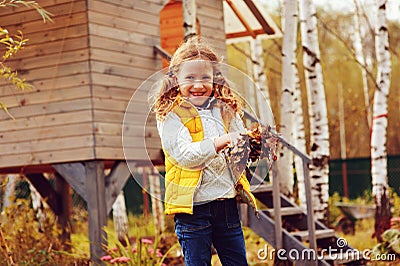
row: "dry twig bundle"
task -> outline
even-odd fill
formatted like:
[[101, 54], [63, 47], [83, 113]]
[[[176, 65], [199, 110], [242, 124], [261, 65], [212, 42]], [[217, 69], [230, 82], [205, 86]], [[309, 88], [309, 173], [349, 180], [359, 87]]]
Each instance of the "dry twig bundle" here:
[[276, 160], [277, 158], [275, 151], [277, 142], [277, 140], [272, 133], [273, 128], [270, 126], [263, 126], [257, 123], [244, 133], [241, 134], [242, 138], [239, 139], [236, 145], [228, 149], [228, 161], [230, 162], [234, 175], [237, 177], [241, 175], [249, 163], [266, 158], [271, 162]]

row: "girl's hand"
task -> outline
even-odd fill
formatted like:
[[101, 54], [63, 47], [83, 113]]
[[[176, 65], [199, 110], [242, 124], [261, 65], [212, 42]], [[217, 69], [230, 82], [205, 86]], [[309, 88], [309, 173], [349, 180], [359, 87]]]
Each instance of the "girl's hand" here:
[[240, 132], [230, 132], [232, 133], [225, 134], [214, 139], [214, 143], [215, 149], [217, 153], [225, 148], [230, 145], [236, 145], [238, 141], [239, 138], [241, 137]]

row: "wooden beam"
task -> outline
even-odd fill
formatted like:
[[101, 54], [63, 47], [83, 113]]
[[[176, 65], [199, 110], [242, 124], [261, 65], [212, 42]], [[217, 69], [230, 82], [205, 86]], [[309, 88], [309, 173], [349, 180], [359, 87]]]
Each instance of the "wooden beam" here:
[[[238, 32], [228, 33], [226, 35], [226, 39], [230, 39], [234, 38], [245, 37], [249, 36], [249, 33], [246, 31], [240, 31], [242, 32]], [[252, 31], [257, 35], [264, 34], [264, 30], [262, 29], [257, 29]]]
[[49, 206], [56, 215], [60, 215], [62, 211], [62, 209], [61, 200], [59, 196], [48, 181], [44, 176], [43, 174], [39, 173], [34, 173], [30, 174], [26, 174], [25, 177], [29, 180]]
[[1, 168], [0, 170], [0, 174], [21, 174], [40, 173], [53, 173], [54, 171], [54, 169], [48, 164], [42, 164], [40, 165], [18, 166], [14, 167], [9, 167]]
[[166, 60], [170, 61], [172, 56], [165, 50], [161, 47], [158, 45], [156, 45], [152, 48], [154, 49], [154, 53], [155, 55], [158, 54], [162, 56], [162, 58], [166, 59]]
[[255, 33], [247, 22], [243, 15], [240, 12], [231, 0], [226, 0], [227, 4], [230, 6], [232, 10], [236, 15], [246, 29], [248, 33], [248, 35], [250, 35], [255, 39], [257, 35]]
[[53, 164], [52, 166], [69, 184], [75, 191], [77, 193], [87, 202], [86, 179], [85, 166], [81, 163], [64, 163], [60, 164]]
[[125, 185], [127, 180], [131, 175], [131, 173], [126, 161], [117, 161], [109, 174], [105, 180], [105, 193], [106, 205], [107, 215], [111, 210], [113, 204], [118, 196], [118, 195]]
[[57, 220], [60, 225], [62, 229], [61, 239], [66, 251], [71, 249], [71, 229], [70, 216], [72, 212], [72, 201], [71, 190], [69, 185], [66, 181], [60, 174], [56, 173], [55, 176], [55, 189], [60, 198], [62, 210]]
[[100, 259], [104, 253], [102, 249], [102, 244], [106, 244], [105, 233], [102, 228], [106, 225], [107, 210], [106, 212], [105, 188], [104, 165], [103, 161], [88, 161], [84, 163], [86, 178], [86, 184], [91, 184], [86, 186], [87, 196], [87, 200], [89, 223], [89, 234], [90, 248], [91, 260], [96, 264], [103, 265]]
[[268, 23], [263, 16], [256, 6], [252, 0], [244, 0], [245, 4], [247, 5], [258, 21], [261, 25], [265, 33], [266, 33], [270, 35], [276, 34], [275, 33], [274, 29], [270, 27]]

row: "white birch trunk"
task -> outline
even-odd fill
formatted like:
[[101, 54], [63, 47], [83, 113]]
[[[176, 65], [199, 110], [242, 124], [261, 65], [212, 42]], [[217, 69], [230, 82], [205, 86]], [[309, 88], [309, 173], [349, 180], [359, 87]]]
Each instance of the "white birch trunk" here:
[[6, 208], [12, 205], [14, 196], [15, 194], [15, 188], [17, 181], [18, 177], [19, 176], [14, 174], [10, 174], [6, 176], [7, 180], [7, 182], [4, 193], [3, 198], [2, 212], [4, 212], [5, 208]]
[[43, 229], [44, 224], [43, 223], [45, 219], [45, 214], [43, 211], [43, 210], [45, 206], [43, 202], [40, 194], [36, 189], [31, 183], [32, 182], [28, 182], [29, 184], [30, 194], [32, 202], [32, 207], [36, 213], [36, 218], [37, 218], [39, 223], [40, 229]]
[[[256, 90], [255, 86], [257, 86], [253, 83], [252, 83], [248, 85], [250, 86], [245, 86], [244, 95], [245, 98], [253, 111], [253, 107], [256, 114], [258, 114], [258, 107], [256, 104], [256, 96], [255, 94]], [[253, 60], [251, 57], [252, 55], [248, 56], [250, 57], [246, 57], [246, 62], [247, 74], [251, 77], [253, 77], [253, 81], [255, 82], [254, 77], [255, 77], [254, 66], [255, 65]], [[252, 40], [250, 43], [250, 47], [251, 53], [253, 53]]]
[[186, 40], [192, 36], [195, 36], [197, 32], [196, 25], [196, 1], [194, 0], [182, 0], [183, 18], [184, 36], [184, 40]]
[[152, 210], [155, 227], [157, 231], [157, 234], [161, 234], [163, 230], [165, 227], [165, 223], [163, 207], [161, 195], [160, 182], [160, 178], [158, 174], [158, 172], [153, 169], [151, 169], [149, 175], [149, 181], [151, 196]]
[[263, 58], [264, 58], [263, 51], [262, 42], [259, 38], [251, 41], [251, 48], [253, 60], [253, 76], [255, 85], [257, 89], [255, 91], [255, 96], [257, 103], [257, 109], [259, 116], [260, 121], [265, 124], [269, 122], [270, 107], [269, 109], [270, 99], [269, 92], [267, 82], [267, 76], [265, 70], [265, 66]]
[[367, 75], [367, 69], [366, 61], [364, 55], [363, 46], [361, 36], [361, 23], [360, 18], [362, 14], [360, 5], [357, 0], [354, 0], [354, 4], [355, 8], [353, 19], [354, 24], [353, 45], [355, 50], [356, 58], [361, 66], [361, 72], [363, 85], [364, 97], [365, 108], [366, 112], [367, 120], [369, 128], [371, 128], [371, 121], [372, 115], [371, 106], [369, 98], [369, 89]]
[[310, 166], [310, 174], [312, 190], [313, 205], [315, 218], [325, 223], [328, 223], [329, 176], [329, 134], [326, 103], [323, 80], [318, 39], [316, 12], [315, 7], [312, 0], [300, 0], [300, 17], [303, 52], [303, 63], [305, 71], [306, 83], [309, 105], [310, 129], [310, 137], [311, 157], [313, 162]]
[[128, 235], [128, 220], [125, 201], [124, 194], [122, 190], [118, 195], [115, 201], [112, 206], [113, 214], [114, 228], [119, 240], [124, 243], [125, 239]]
[[[282, 10], [284, 10], [282, 18], [283, 30], [282, 67], [282, 92], [280, 102], [280, 132], [285, 139], [290, 143], [293, 143], [293, 134], [294, 112], [293, 106], [295, 85], [296, 81], [295, 77], [296, 59], [297, 23], [298, 19], [297, 6], [297, 1], [285, 0], [283, 3]], [[293, 199], [294, 176], [293, 175], [293, 156], [292, 152], [282, 145], [279, 145], [279, 159], [277, 162], [278, 177], [281, 193]]]
[[387, 26], [386, 12], [387, 0], [377, 0], [377, 6], [378, 10], [377, 23], [375, 29], [375, 42], [377, 61], [377, 78], [376, 82], [377, 86], [374, 95], [372, 127], [371, 144], [371, 163], [372, 185], [372, 191], [375, 199], [376, 209], [375, 234], [379, 239], [384, 230], [390, 227], [389, 221], [390, 217], [390, 205], [388, 201], [388, 188], [387, 165], [386, 133], [388, 120], [387, 119], [387, 99], [389, 92], [390, 84], [391, 66]]

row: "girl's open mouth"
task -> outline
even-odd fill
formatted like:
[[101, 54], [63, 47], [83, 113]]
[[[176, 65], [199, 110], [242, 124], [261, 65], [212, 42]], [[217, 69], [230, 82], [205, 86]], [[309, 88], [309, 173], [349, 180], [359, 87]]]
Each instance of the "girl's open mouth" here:
[[195, 97], [203, 96], [206, 92], [190, 92], [191, 95]]

